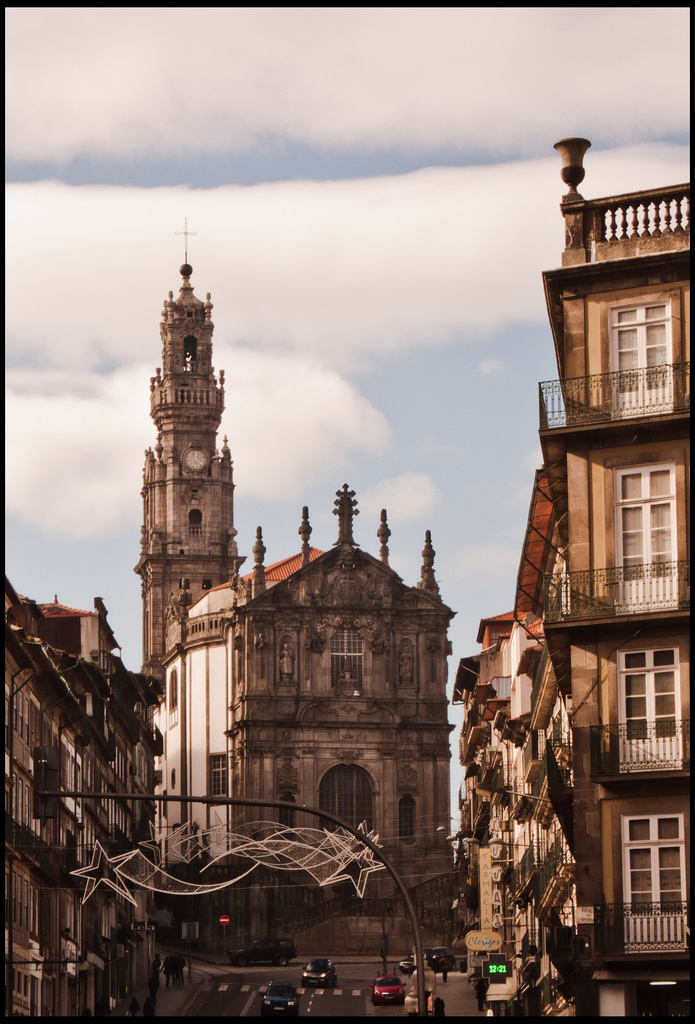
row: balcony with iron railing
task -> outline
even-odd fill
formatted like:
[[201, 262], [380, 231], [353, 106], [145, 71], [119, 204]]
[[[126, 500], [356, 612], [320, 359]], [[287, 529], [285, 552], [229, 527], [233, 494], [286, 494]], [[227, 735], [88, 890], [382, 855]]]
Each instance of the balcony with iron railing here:
[[533, 839], [518, 864], [514, 869], [512, 885], [514, 889], [515, 897], [520, 898], [531, 893], [536, 894], [539, 873], [544, 857], [541, 851], [540, 844], [537, 840]]
[[684, 560], [554, 574], [545, 574], [544, 579], [543, 604], [546, 623], [567, 622], [677, 610], [687, 610], [690, 606], [689, 560]]
[[556, 900], [565, 900], [572, 880], [574, 876], [574, 860], [564, 835], [559, 831], [547, 851], [540, 868], [539, 877], [540, 909], [554, 905]]
[[639, 772], [690, 771], [690, 720], [667, 719], [653, 722], [641, 721], [609, 725], [590, 726], [591, 774], [600, 776], [613, 775], [631, 776]]
[[594, 907], [594, 948], [597, 953], [620, 954], [658, 953], [669, 954], [679, 951], [687, 952], [688, 946], [689, 902], [662, 902], [622, 904], [601, 904]]
[[544, 381], [539, 384], [540, 430], [550, 430], [595, 425], [688, 411], [690, 407], [690, 362], [679, 364], [666, 364], [560, 380]]

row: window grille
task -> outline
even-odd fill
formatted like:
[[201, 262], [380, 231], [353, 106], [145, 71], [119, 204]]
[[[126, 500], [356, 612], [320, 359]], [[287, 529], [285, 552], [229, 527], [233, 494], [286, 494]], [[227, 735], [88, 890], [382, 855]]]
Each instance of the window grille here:
[[399, 840], [413, 840], [415, 833], [415, 802], [413, 798], [410, 794], [406, 794], [399, 800]]
[[362, 687], [363, 648], [363, 639], [357, 630], [342, 629], [335, 632], [332, 637], [330, 650], [331, 658], [331, 683], [332, 687], [351, 685], [359, 691]]
[[[337, 765], [326, 773], [322, 778], [319, 789], [319, 808], [334, 814], [356, 829], [362, 822], [366, 822], [368, 830], [374, 828], [373, 800], [371, 780], [367, 772], [357, 765]], [[330, 828], [335, 826], [325, 825]]]

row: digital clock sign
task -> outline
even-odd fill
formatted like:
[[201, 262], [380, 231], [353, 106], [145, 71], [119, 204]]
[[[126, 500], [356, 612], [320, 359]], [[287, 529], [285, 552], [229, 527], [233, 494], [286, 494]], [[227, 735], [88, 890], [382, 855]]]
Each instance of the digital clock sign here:
[[503, 954], [491, 954], [483, 961], [482, 968], [483, 977], [488, 978], [490, 984], [497, 983], [505, 983], [512, 975], [512, 960]]

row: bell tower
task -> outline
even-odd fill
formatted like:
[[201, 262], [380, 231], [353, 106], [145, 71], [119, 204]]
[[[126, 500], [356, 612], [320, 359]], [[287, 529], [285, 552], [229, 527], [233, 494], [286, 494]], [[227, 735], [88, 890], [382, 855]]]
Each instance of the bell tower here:
[[145, 452], [142, 495], [144, 507], [140, 558], [134, 571], [141, 577], [143, 605], [143, 671], [162, 678], [161, 659], [165, 653], [167, 615], [177, 614], [206, 590], [229, 579], [244, 559], [238, 559], [233, 516], [233, 468], [226, 436], [220, 453], [217, 448], [217, 434], [224, 408], [224, 370], [217, 380], [212, 363], [212, 305], [209, 292], [204, 303], [195, 296], [190, 281], [192, 267], [186, 262], [180, 268], [182, 282], [177, 300], [170, 291], [161, 314], [162, 366], [150, 380], [150, 409], [157, 431], [157, 444]]

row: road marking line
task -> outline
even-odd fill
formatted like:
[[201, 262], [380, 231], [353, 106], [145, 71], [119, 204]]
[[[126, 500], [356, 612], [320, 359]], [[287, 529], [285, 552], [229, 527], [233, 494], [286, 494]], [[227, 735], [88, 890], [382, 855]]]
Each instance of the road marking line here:
[[240, 1016], [247, 1016], [250, 1009], [256, 997], [256, 993], [252, 992], [247, 1002], [241, 1011]]

